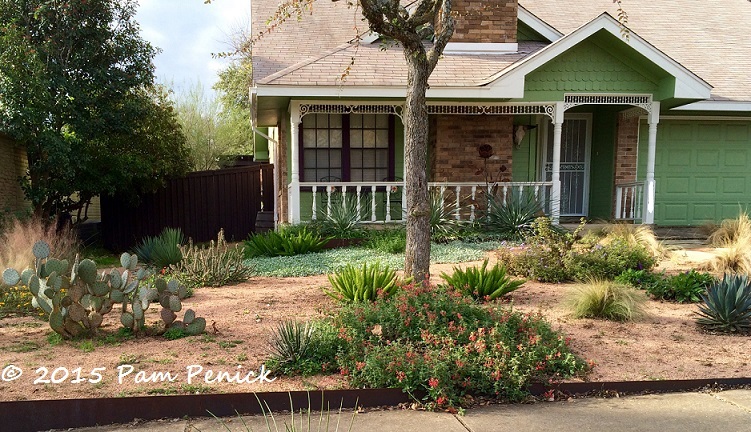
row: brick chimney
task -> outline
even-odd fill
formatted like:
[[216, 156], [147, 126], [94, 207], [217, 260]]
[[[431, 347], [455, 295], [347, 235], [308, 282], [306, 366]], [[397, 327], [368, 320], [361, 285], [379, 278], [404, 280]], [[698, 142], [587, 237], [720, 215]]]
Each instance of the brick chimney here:
[[517, 52], [517, 18], [518, 0], [454, 0], [453, 7], [456, 14], [456, 24], [454, 34], [446, 49], [446, 53], [459, 53], [463, 52], [482, 53]]

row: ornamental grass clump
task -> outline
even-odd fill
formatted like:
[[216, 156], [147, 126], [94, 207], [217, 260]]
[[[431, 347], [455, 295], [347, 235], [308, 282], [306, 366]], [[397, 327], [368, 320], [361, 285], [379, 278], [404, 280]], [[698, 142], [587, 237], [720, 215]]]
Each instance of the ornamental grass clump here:
[[701, 296], [703, 303], [699, 305], [697, 323], [706, 329], [712, 331], [735, 333], [748, 333], [751, 329], [751, 282], [747, 275], [726, 274], [723, 278], [707, 290], [706, 294]]
[[568, 305], [574, 317], [579, 318], [598, 318], [615, 321], [630, 321], [639, 319], [645, 315], [644, 306], [647, 300], [646, 294], [630, 286], [609, 281], [601, 280], [593, 280], [585, 284], [575, 287], [567, 299]]
[[746, 212], [740, 211], [738, 218], [723, 220], [719, 228], [714, 231], [708, 238], [709, 243], [718, 248], [713, 254], [714, 256], [704, 267], [711, 271], [719, 273], [732, 273], [751, 274], [751, 219]]
[[347, 377], [352, 388], [399, 388], [430, 408], [467, 405], [472, 397], [485, 396], [514, 401], [527, 397], [529, 385], [536, 382], [545, 383], [578, 375], [586, 369], [585, 363], [570, 351], [564, 336], [552, 330], [549, 324], [539, 315], [529, 315], [495, 307], [480, 306], [455, 289], [445, 286], [432, 286], [426, 283], [406, 285], [389, 299], [379, 299], [372, 303], [361, 303], [345, 306], [333, 319], [340, 336], [346, 343], [337, 357], [340, 372]]
[[514, 291], [519, 288], [524, 284], [524, 280], [514, 280], [507, 276], [506, 269], [501, 263], [497, 263], [490, 269], [487, 268], [488, 260], [486, 259], [481, 267], [474, 266], [463, 269], [454, 266], [452, 276], [442, 272], [441, 278], [453, 287], [477, 300], [486, 301], [494, 300]]

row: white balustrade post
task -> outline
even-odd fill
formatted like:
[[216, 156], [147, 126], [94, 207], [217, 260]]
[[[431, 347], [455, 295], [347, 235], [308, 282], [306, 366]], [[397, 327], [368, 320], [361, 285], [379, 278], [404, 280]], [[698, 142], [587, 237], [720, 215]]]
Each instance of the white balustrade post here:
[[289, 106], [290, 116], [290, 144], [291, 148], [290, 155], [291, 161], [290, 186], [288, 190], [288, 197], [289, 219], [292, 224], [297, 224], [301, 222], [300, 211], [300, 201], [301, 195], [300, 191], [299, 142], [299, 130], [301, 121], [300, 108], [300, 102], [291, 101]]
[[376, 220], [376, 186], [372, 184], [371, 189], [371, 222], [375, 222]]
[[644, 198], [643, 217], [642, 224], [654, 224], [655, 198], [655, 162], [656, 152], [657, 126], [659, 122], [660, 102], [653, 102], [648, 118], [649, 129], [648, 142], [647, 171]]
[[554, 125], [553, 146], [552, 177], [552, 193], [551, 202], [552, 207], [551, 211], [554, 224], [558, 224], [560, 220], [561, 206], [561, 191], [560, 170], [561, 148], [561, 143], [562, 127], [564, 119], [564, 106], [562, 102], [557, 102], [556, 104]]
[[312, 203], [312, 219], [314, 222], [317, 218], [317, 186], [315, 185], [313, 186], [312, 187], [312, 194], [313, 198]]

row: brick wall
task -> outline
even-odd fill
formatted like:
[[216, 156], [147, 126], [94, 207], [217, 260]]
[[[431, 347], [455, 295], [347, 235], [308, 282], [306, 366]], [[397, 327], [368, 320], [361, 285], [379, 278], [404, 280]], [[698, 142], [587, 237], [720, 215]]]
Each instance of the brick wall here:
[[517, 34], [517, 11], [518, 5], [517, 0], [495, 0], [491, 1], [475, 0], [455, 0], [453, 8], [457, 15], [455, 31], [451, 41], [456, 42], [503, 43], [515, 43]]
[[484, 160], [479, 157], [478, 147], [483, 144], [490, 144], [493, 148], [494, 156], [489, 160], [487, 165], [491, 181], [512, 181], [512, 145], [513, 116], [442, 115], [435, 118], [435, 153], [432, 159], [432, 166], [434, 170], [431, 177], [435, 181], [460, 181], [467, 182], [474, 181], [485, 182]]
[[614, 175], [616, 184], [633, 182], [636, 181], [639, 123], [639, 117], [626, 118], [622, 115], [619, 115], [617, 125], [616, 150]]
[[10, 139], [0, 135], [0, 212], [5, 210], [18, 211], [26, 208], [23, 192], [18, 183], [18, 177], [22, 176], [26, 171], [27, 163], [25, 152], [23, 149], [13, 144]]
[[[277, 124], [278, 136], [277, 134], [278, 144], [276, 147], [277, 155], [277, 162], [272, 161], [275, 165], [275, 172], [279, 187], [278, 194], [276, 198], [278, 219], [280, 223], [284, 223], [288, 222], [288, 186], [289, 182], [288, 177], [288, 151], [289, 117], [286, 113]], [[287, 120], [285, 121], [285, 115]]]

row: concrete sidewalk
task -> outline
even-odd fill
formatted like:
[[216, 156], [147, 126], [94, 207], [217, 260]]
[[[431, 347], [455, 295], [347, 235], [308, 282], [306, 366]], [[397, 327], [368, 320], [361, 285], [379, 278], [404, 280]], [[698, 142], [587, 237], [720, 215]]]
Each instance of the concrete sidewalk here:
[[[730, 390], [716, 393], [680, 393], [626, 397], [606, 399], [592, 398], [526, 405], [497, 405], [468, 410], [465, 416], [417, 411], [394, 410], [362, 413], [355, 416], [352, 431], [384, 432], [413, 431], [435, 432], [526, 431], [534, 432], [643, 431], [675, 432], [698, 431], [751, 432], [751, 390]], [[202, 431], [206, 432], [233, 431], [285, 431], [284, 421], [291, 421], [287, 414], [276, 418], [278, 429], [272, 424], [269, 430], [263, 417], [244, 417], [247, 429], [238, 418], [226, 419], [224, 426], [213, 419], [179, 420], [165, 420], [138, 424], [80, 429], [78, 431], [130, 432], [134, 431], [165, 432]], [[342, 414], [338, 431], [348, 431], [352, 412]], [[300, 429], [300, 417], [296, 416], [297, 431], [308, 431], [307, 423]], [[329, 431], [336, 430], [336, 414], [333, 413]], [[310, 430], [318, 431], [318, 419], [314, 418]]]

